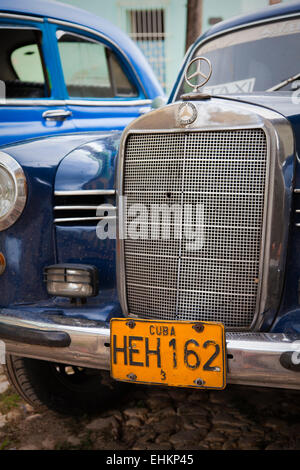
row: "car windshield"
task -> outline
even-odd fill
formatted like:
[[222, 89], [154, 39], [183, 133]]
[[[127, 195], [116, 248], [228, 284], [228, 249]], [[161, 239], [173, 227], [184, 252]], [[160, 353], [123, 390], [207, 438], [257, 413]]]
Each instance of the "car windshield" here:
[[[229, 33], [200, 45], [195, 51], [192, 58], [199, 56], [204, 56], [210, 60], [212, 65], [212, 75], [207, 85], [201, 91], [213, 94], [236, 94], [267, 91], [289, 78], [300, 73], [300, 64], [298, 60], [300, 54], [299, 46], [300, 38], [300, 19], [273, 22]], [[294, 80], [279, 88], [284, 91], [289, 93], [300, 87], [300, 80]], [[185, 81], [183, 75], [177, 95], [178, 100], [182, 93], [188, 93], [193, 90]], [[187, 75], [192, 75], [195, 70], [196, 65], [192, 64]]]

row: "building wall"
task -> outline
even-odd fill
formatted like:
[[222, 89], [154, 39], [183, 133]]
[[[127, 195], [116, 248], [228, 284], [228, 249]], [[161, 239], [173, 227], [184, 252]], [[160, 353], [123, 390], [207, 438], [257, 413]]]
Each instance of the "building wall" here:
[[287, 3], [293, 1], [293, 0], [234, 0], [228, 0], [224, 1], [218, 0], [202, 0], [203, 4], [202, 27], [203, 32], [207, 30], [213, 24], [213, 20], [220, 19], [225, 20], [230, 18], [248, 13], [257, 10], [262, 9], [268, 6], [272, 3]]
[[233, 17], [251, 12], [265, 7], [269, 5], [269, 0], [228, 0], [224, 1], [216, 0], [203, 0], [203, 17], [202, 28], [203, 32], [211, 27], [214, 19], [216, 20], [218, 19], [225, 20]]

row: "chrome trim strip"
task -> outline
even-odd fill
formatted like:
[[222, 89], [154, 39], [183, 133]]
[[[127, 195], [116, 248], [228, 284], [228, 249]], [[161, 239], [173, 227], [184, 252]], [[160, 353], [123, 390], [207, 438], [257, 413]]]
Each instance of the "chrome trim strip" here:
[[148, 106], [152, 104], [152, 100], [146, 99], [142, 99], [138, 100], [134, 99], [118, 101], [118, 100], [103, 101], [97, 100], [94, 101], [90, 100], [50, 100], [49, 98], [41, 99], [20, 99], [9, 98], [5, 99], [0, 99], [0, 106], [42, 106], [46, 107], [59, 106], [86, 106], [90, 107], [94, 106], [99, 107], [129, 107]]
[[60, 218], [54, 219], [54, 223], [73, 222], [96, 221], [103, 220], [105, 220], [104, 219], [108, 221], [111, 220], [116, 220], [116, 217], [114, 216], [100, 216], [98, 217], [83, 217], [65, 218]]
[[99, 206], [103, 210], [105, 210], [116, 211], [116, 207], [103, 205], [99, 204], [101, 205], [83, 206], [56, 206], [55, 205], [54, 210], [65, 210], [63, 211], [70, 210], [97, 210]]
[[[271, 22], [275, 22], [286, 19], [292, 19], [300, 16], [300, 13], [294, 13], [292, 14], [282, 15], [275, 17], [265, 19], [251, 22], [241, 25], [230, 28], [214, 34], [205, 39], [201, 42], [193, 44], [187, 52], [182, 63], [184, 64], [186, 60], [185, 68], [180, 69], [181, 76], [184, 77], [188, 66], [189, 62], [188, 58], [193, 56], [195, 50], [202, 46], [208, 42], [216, 38], [227, 34], [233, 32], [251, 27], [257, 26], [263, 24], [267, 24]], [[174, 93], [172, 103], [176, 102], [176, 98], [182, 83], [182, 79], [178, 84]]]
[[23, 212], [26, 203], [27, 197], [27, 183], [25, 175], [22, 168], [17, 161], [8, 154], [4, 152], [0, 152], [0, 167], [2, 166], [10, 175], [14, 182], [15, 197], [13, 206], [4, 216], [0, 217], [0, 231], [5, 230], [14, 224]]
[[129, 124], [123, 133], [121, 139], [116, 179], [117, 192], [117, 282], [119, 297], [124, 315], [128, 315], [127, 299], [125, 282], [124, 241], [119, 238], [121, 212], [120, 207], [123, 190], [123, 168], [126, 139], [130, 133], [179, 133], [220, 130], [247, 129], [262, 128], [266, 134], [268, 154], [264, 208], [265, 206], [261, 247], [257, 304], [256, 310], [250, 330], [259, 330], [264, 320], [264, 311], [277, 311], [283, 282], [289, 222], [288, 214], [284, 209], [288, 203], [289, 197], [289, 187], [285, 186], [282, 170], [285, 160], [294, 154], [294, 140], [292, 128], [288, 120], [276, 112], [253, 105], [214, 97], [206, 102], [194, 102], [198, 112], [198, 117], [193, 123], [179, 129], [177, 119], [180, 103], [171, 104], [142, 116]]
[[119, 46], [119, 45], [110, 38], [106, 36], [98, 31], [92, 28], [86, 27], [79, 24], [61, 20], [57, 20], [52, 18], [48, 18], [49, 23], [51, 23], [68, 27], [75, 28], [87, 32], [96, 36], [104, 40], [112, 45], [121, 55], [130, 66], [131, 67], [131, 71], [139, 85], [146, 98], [147, 94], [145, 90], [142, 82], [129, 58]]
[[97, 190], [58, 190], [54, 192], [55, 197], [56, 196], [70, 196], [99, 195], [114, 195], [116, 194], [116, 190], [112, 189], [99, 189]]
[[25, 14], [17, 14], [7, 13], [1, 12], [0, 15], [1, 18], [10, 18], [15, 19], [28, 20], [37, 22], [42, 23], [44, 22], [44, 19], [39, 17], [27, 15]]
[[12, 24], [6, 24], [1, 25], [1, 30], [5, 30], [7, 29], [11, 30], [34, 31], [39, 31], [39, 28], [35, 26], [30, 25]]
[[[238, 333], [226, 333], [227, 373], [227, 383], [294, 389], [300, 390], [300, 376], [299, 372], [287, 369], [281, 365], [280, 360], [284, 353], [300, 353], [295, 342], [298, 338], [289, 338], [283, 334], [263, 333], [246, 334]], [[110, 330], [107, 324], [90, 321], [60, 317], [59, 322], [55, 323], [54, 317], [48, 321], [40, 318], [35, 321], [3, 315], [1, 315], [1, 323], [41, 330], [65, 331], [70, 336], [71, 340], [70, 346], [62, 348], [39, 346], [10, 341], [5, 341], [7, 353], [27, 357], [105, 370], [110, 370]]]
[[66, 102], [63, 100], [50, 100], [49, 98], [41, 99], [25, 99], [27, 98], [21, 99], [8, 98], [6, 99], [0, 99], [0, 106], [40, 106], [44, 107], [59, 106], [66, 106]]
[[143, 106], [147, 106], [151, 105], [152, 101], [153, 100], [147, 99], [130, 99], [129, 97], [128, 101], [126, 100], [111, 100], [107, 101], [103, 100], [104, 101], [82, 100], [73, 100], [75, 99], [66, 100], [66, 105], [75, 106], [97, 106], [106, 107], [104, 106], [111, 107], [126, 107]]

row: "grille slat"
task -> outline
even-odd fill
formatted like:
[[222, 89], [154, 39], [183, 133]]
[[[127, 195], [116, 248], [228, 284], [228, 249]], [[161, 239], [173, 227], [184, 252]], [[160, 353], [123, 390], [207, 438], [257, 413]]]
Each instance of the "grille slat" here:
[[99, 221], [104, 219], [104, 217], [109, 220], [115, 219], [116, 208], [115, 205], [115, 190], [101, 190], [56, 191], [55, 191], [54, 218], [54, 223], [57, 225], [64, 225], [71, 226], [75, 225], [88, 226], [95, 226]]
[[[129, 313], [147, 318], [219, 321], [230, 327], [246, 328], [250, 326], [255, 313], [259, 282], [260, 255], [264, 208], [267, 150], [266, 138], [263, 129], [246, 129], [242, 130], [206, 131], [199, 132], [130, 134], [127, 139], [124, 158], [123, 195], [127, 197], [127, 207], [137, 204], [143, 205], [147, 210], [138, 220], [145, 238], [127, 238], [124, 242], [124, 259], [127, 300]], [[176, 216], [171, 212], [166, 224], [160, 219], [150, 217], [154, 205], [177, 208]], [[128, 229], [135, 217], [127, 217]], [[194, 229], [195, 239], [189, 239], [190, 231]], [[165, 230], [165, 225], [170, 226], [169, 232]], [[196, 207], [200, 208], [200, 212], [196, 212]]]

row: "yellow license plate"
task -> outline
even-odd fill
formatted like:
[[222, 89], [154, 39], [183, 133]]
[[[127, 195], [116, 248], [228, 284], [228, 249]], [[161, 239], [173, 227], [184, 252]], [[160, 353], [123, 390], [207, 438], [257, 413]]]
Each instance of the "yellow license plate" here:
[[148, 384], [155, 384], [182, 387], [204, 388], [223, 389], [226, 385], [225, 340], [224, 326], [218, 323], [200, 322], [144, 320], [132, 318], [116, 318], [111, 320], [111, 343], [110, 347], [111, 359], [111, 375], [115, 380]]

